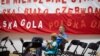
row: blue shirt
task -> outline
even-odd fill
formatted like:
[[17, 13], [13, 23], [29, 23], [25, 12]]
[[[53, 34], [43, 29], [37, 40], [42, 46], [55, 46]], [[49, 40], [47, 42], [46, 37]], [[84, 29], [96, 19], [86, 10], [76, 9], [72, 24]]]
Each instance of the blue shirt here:
[[[62, 38], [58, 36], [57, 37], [57, 42], [60, 46], [61, 41], [62, 43]], [[64, 34], [61, 34], [64, 39], [68, 38], [67, 34], [63, 33]]]

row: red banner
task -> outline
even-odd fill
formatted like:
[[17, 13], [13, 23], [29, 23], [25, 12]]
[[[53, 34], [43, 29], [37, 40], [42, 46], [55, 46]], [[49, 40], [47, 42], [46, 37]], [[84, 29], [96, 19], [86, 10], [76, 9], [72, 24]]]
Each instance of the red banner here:
[[58, 29], [61, 24], [63, 24], [65, 26], [66, 32], [66, 33], [79, 34], [100, 34], [100, 14], [96, 14], [97, 13], [93, 14], [26, 14], [28, 15], [22, 14], [0, 14], [0, 31], [11, 32], [17, 32], [26, 33], [24, 32], [33, 33], [42, 34], [47, 33], [58, 32]]

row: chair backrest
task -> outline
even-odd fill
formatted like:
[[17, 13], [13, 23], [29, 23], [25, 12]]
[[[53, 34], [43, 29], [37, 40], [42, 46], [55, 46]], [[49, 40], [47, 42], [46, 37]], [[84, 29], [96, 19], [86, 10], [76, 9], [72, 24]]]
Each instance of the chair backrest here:
[[42, 43], [40, 42], [32, 42], [32, 46], [30, 47], [35, 48], [37, 48], [42, 47]]
[[[29, 47], [30, 49], [31, 42], [24, 42], [22, 46], [22, 56], [25, 56], [29, 51]], [[25, 49], [24, 50], [24, 48], [25, 48]]]
[[[9, 37], [7, 36], [3, 38], [2, 38], [0, 42], [0, 47], [1, 46], [2, 46], [2, 47], [2, 52], [4, 47], [7, 51], [7, 49], [6, 44], [8, 40]], [[1, 45], [2, 42], [5, 41], [3, 44], [4, 45]]]
[[28, 46], [29, 48], [30, 42], [24, 42], [23, 45], [23, 47], [27, 48]]
[[8, 36], [3, 38], [2, 37], [1, 41], [7, 40], [8, 38]]
[[18, 53], [18, 51], [14, 45], [13, 41], [10, 39], [9, 40], [13, 48], [15, 49], [16, 53]]
[[28, 48], [37, 48], [42, 46], [42, 44], [38, 42], [24, 42], [23, 45], [23, 47]]
[[32, 42], [38, 42], [43, 43], [43, 38], [41, 37], [33, 37], [32, 40]]
[[20, 39], [20, 40], [23, 45], [24, 41], [21, 37]]
[[85, 52], [89, 49], [91, 49], [93, 53], [91, 54], [90, 55], [90, 56], [95, 54], [94, 53], [98, 50], [99, 46], [97, 43], [89, 43], [88, 47], [87, 48], [84, 53], [87, 53]]
[[85, 53], [85, 49], [86, 50], [88, 44], [84, 42], [80, 42], [80, 44], [79, 44], [83, 49], [83, 50], [81, 54], [82, 55], [86, 54]]
[[83, 42], [79, 42], [81, 43], [79, 44], [82, 48], [86, 48], [87, 47], [87, 43]]
[[80, 41], [78, 40], [72, 40], [71, 43], [73, 45], [79, 45]]
[[88, 46], [89, 49], [96, 50], [100, 47], [99, 46], [97, 43], [90, 43]]
[[74, 53], [75, 53], [79, 45], [80, 41], [78, 40], [72, 40], [67, 49], [68, 51], [72, 45], [76, 45], [76, 49], [75, 47]]
[[100, 41], [99, 41], [96, 43], [100, 45]]
[[2, 42], [5, 41], [4, 45], [4, 47], [8, 39], [8, 36], [7, 36], [3, 38], [2, 38], [0, 42], [0, 46]]

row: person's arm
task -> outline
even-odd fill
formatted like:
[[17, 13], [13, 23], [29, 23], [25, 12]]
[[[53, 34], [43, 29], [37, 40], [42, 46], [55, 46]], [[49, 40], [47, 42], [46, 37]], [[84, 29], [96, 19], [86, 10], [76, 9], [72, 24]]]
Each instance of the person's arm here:
[[68, 37], [66, 34], [62, 35], [62, 34], [57, 35], [64, 40], [65, 40], [66, 43], [69, 42]]
[[58, 46], [57, 43], [58, 42], [54, 42], [53, 44], [52, 42], [52, 48], [54, 48]]
[[47, 47], [49, 49], [51, 49], [55, 47], [56, 46], [51, 45], [53, 44], [48, 44]]
[[46, 40], [47, 44], [47, 48], [50, 49], [51, 47], [51, 46], [50, 42]]
[[57, 42], [53, 42], [53, 43], [49, 45], [50, 49], [57, 47]]

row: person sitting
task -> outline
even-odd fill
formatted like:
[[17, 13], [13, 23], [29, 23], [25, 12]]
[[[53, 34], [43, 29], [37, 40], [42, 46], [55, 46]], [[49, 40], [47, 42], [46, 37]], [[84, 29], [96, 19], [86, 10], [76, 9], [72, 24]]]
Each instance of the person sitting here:
[[46, 55], [56, 55], [57, 53], [57, 51], [58, 47], [57, 49], [58, 45], [56, 39], [56, 33], [53, 33], [51, 36], [51, 42], [45, 41], [47, 42], [47, 46], [45, 52]]
[[59, 48], [61, 51], [61, 53], [64, 53], [65, 44], [68, 43], [68, 36], [65, 32], [65, 29], [63, 25], [62, 24], [59, 28], [59, 31], [57, 35], [57, 42], [59, 46]]

